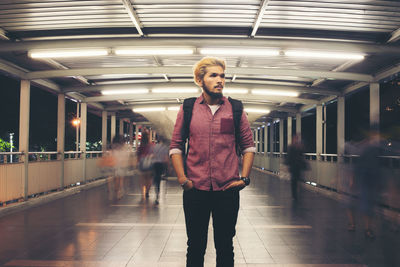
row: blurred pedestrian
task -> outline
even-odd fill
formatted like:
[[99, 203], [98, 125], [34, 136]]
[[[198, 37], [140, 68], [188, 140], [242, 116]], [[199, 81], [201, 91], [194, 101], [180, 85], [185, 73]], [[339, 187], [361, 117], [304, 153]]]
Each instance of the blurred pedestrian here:
[[101, 159], [99, 165], [106, 168], [110, 171], [110, 176], [107, 181], [109, 196], [109, 200], [121, 199], [124, 195], [124, 179], [128, 171], [131, 166], [130, 147], [126, 143], [124, 137], [121, 135], [116, 135], [112, 141], [111, 150], [106, 152]]
[[153, 145], [150, 141], [150, 137], [147, 131], [143, 131], [142, 133], [140, 146], [139, 147], [137, 153], [138, 168], [140, 172], [140, 181], [142, 193], [143, 200], [149, 198], [149, 192], [152, 184], [153, 172], [154, 157], [153, 150]]
[[374, 239], [375, 237], [373, 230], [371, 229], [374, 210], [373, 210], [381, 190], [381, 168], [379, 158], [383, 151], [380, 141], [379, 133], [374, 130], [369, 133], [368, 137], [359, 144], [360, 150], [360, 156], [356, 162], [354, 169], [354, 174], [355, 180], [359, 188], [359, 203], [358, 208], [363, 215], [365, 226], [365, 236], [370, 239]]
[[153, 181], [155, 186], [156, 196], [155, 204], [159, 204], [160, 184], [162, 175], [166, 170], [169, 159], [168, 153], [169, 149], [165, 144], [164, 141], [165, 141], [163, 136], [159, 137], [159, 142], [155, 145], [153, 150], [154, 156], [154, 162], [153, 167], [154, 173], [154, 177]]
[[288, 146], [287, 156], [285, 160], [285, 164], [288, 165], [291, 176], [291, 192], [293, 200], [297, 200], [298, 196], [297, 189], [297, 184], [301, 177], [302, 172], [308, 168], [308, 165], [304, 157], [304, 147], [302, 143], [299, 135], [293, 136], [292, 144]]

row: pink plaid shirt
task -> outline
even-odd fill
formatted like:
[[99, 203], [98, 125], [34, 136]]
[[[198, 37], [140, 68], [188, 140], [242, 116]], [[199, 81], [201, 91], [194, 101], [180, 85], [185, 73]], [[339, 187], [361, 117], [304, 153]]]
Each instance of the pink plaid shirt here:
[[[195, 188], [201, 190], [214, 191], [218, 191], [222, 190], [231, 182], [239, 179], [239, 163], [235, 148], [234, 122], [231, 104], [227, 98], [223, 97], [219, 108], [213, 115], [202, 95], [196, 100], [193, 109], [190, 127], [189, 147], [189, 152], [186, 163], [187, 165], [187, 176], [193, 183]], [[240, 147], [243, 152], [255, 152], [253, 137], [246, 114], [243, 112], [241, 119], [240, 130]], [[183, 107], [181, 106], [175, 125], [170, 147], [170, 154], [181, 153], [184, 149], [184, 141], [181, 137], [181, 131], [183, 124]]]

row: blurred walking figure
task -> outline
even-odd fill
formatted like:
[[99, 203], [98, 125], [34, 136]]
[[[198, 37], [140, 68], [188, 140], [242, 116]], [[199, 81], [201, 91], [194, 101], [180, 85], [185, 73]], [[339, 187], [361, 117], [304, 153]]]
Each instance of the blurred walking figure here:
[[150, 141], [150, 137], [147, 131], [142, 131], [141, 142], [137, 152], [138, 168], [140, 172], [140, 180], [142, 192], [143, 199], [149, 199], [149, 191], [151, 187], [152, 183], [153, 168], [154, 162], [153, 145]]
[[291, 176], [291, 192], [293, 200], [297, 200], [298, 196], [297, 191], [297, 185], [298, 181], [301, 177], [302, 172], [308, 168], [307, 162], [304, 157], [304, 147], [298, 135], [294, 136], [292, 144], [288, 147], [287, 156], [285, 162], [286, 165], [288, 165]]
[[164, 139], [163, 137], [159, 137], [159, 142], [155, 145], [153, 150], [154, 156], [154, 163], [153, 167], [154, 171], [154, 177], [153, 181], [155, 186], [156, 196], [155, 204], [159, 204], [160, 183], [162, 174], [166, 171], [168, 162], [169, 161], [169, 157], [168, 155], [169, 149], [164, 143]]
[[367, 139], [364, 140], [359, 144], [360, 148], [360, 156], [355, 165], [354, 174], [355, 182], [359, 188], [359, 207], [360, 211], [363, 215], [365, 226], [365, 235], [367, 238], [374, 239], [374, 234], [371, 228], [372, 225], [373, 211], [375, 204], [380, 193], [381, 185], [381, 179], [382, 179], [380, 162], [378, 157], [382, 154], [383, 150], [380, 142], [379, 133], [375, 131], [371, 131]]
[[99, 166], [111, 168], [111, 175], [108, 179], [107, 182], [110, 200], [121, 199], [124, 194], [124, 178], [126, 175], [128, 170], [131, 166], [130, 147], [127, 145], [123, 136], [115, 136], [112, 141], [111, 150], [107, 154], [102, 157]]

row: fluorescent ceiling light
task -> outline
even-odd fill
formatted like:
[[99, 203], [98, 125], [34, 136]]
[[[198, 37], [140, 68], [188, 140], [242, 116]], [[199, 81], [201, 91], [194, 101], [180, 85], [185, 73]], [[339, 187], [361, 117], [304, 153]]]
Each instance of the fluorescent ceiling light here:
[[199, 48], [199, 53], [205, 55], [221, 55], [242, 56], [278, 56], [280, 52], [279, 51], [279, 50], [270, 49], [252, 48], [245, 48], [247, 49], [239, 48], [201, 48], [200, 50]]
[[153, 112], [160, 111], [164, 111], [167, 109], [164, 107], [146, 107], [142, 108], [134, 108], [133, 111], [137, 113], [144, 112]]
[[245, 111], [249, 113], [261, 113], [266, 114], [270, 112], [270, 110], [266, 109], [249, 108], [248, 108], [245, 108]]
[[101, 56], [105, 56], [109, 53], [108, 49], [83, 49], [75, 50], [69, 49], [65, 49], [63, 50], [33, 50], [28, 52], [28, 55], [32, 58], [58, 58], [79, 57], [86, 57]]
[[249, 90], [247, 89], [224, 89], [223, 92], [229, 94], [248, 94]]
[[334, 59], [359, 60], [363, 60], [365, 56], [361, 54], [342, 53], [332, 52], [319, 52], [307, 51], [293, 50], [289, 50], [291, 51], [286, 51], [285, 54], [286, 56], [297, 57], [315, 58]]
[[294, 91], [288, 91], [270, 90], [251, 90], [251, 93], [255, 95], [262, 95], [279, 96], [284, 96], [295, 97], [299, 96], [299, 93]]
[[174, 48], [153, 48], [133, 47], [129, 47], [125, 48], [118, 48], [114, 51], [116, 55], [126, 55], [143, 56], [150, 55], [148, 56], [155, 55], [192, 55], [194, 51], [194, 49], [185, 47], [179, 48], [180, 47]]
[[166, 108], [168, 109], [166, 110], [171, 111], [179, 111], [180, 110], [180, 106], [171, 106]]
[[156, 88], [151, 90], [153, 91], [151, 92], [156, 93], [190, 93], [198, 93], [199, 90], [196, 88]]
[[117, 95], [134, 94], [145, 94], [149, 92], [149, 90], [147, 89], [123, 89], [119, 90], [104, 90], [100, 92], [104, 95]]

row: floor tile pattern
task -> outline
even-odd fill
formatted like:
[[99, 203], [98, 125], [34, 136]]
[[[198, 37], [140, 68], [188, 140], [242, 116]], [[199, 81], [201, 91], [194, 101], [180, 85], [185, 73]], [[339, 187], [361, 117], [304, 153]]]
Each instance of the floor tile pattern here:
[[[142, 267], [149, 266], [176, 267], [185, 266], [186, 240], [181, 189], [172, 178], [162, 182], [160, 204], [156, 206], [154, 193], [147, 201], [142, 199], [137, 177], [126, 178], [126, 194], [120, 201], [111, 200], [105, 185], [37, 207], [0, 218], [0, 266], [129, 266]], [[374, 228], [377, 236], [375, 240], [367, 240], [363, 235], [361, 215], [356, 214], [357, 227], [355, 232], [348, 232], [344, 206], [338, 202], [301, 187], [299, 200], [295, 202], [290, 198], [290, 184], [271, 175], [253, 171], [251, 185], [241, 192], [241, 204], [237, 227], [237, 234], [234, 240], [236, 266], [306, 267], [367, 266], [400, 266], [400, 259], [398, 251], [400, 247], [400, 233], [392, 230], [390, 223], [375, 217]], [[207, 252], [205, 258], [205, 266], [215, 266], [215, 251], [213, 243], [212, 226], [210, 221]]]

